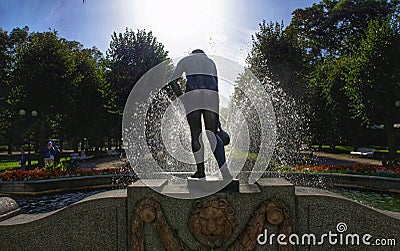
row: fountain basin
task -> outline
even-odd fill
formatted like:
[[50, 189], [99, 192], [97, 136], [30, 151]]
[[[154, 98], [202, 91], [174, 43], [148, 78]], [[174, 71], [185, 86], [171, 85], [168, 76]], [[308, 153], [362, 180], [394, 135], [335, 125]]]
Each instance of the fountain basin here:
[[[184, 245], [190, 250], [227, 250], [237, 248], [236, 250], [276, 250], [279, 244], [268, 246], [257, 244], [256, 237], [265, 230], [273, 234], [292, 233], [299, 234], [337, 232], [339, 224], [346, 223], [347, 233], [369, 234], [376, 238], [390, 238], [400, 241], [400, 213], [390, 212], [371, 208], [330, 192], [315, 188], [296, 186], [283, 179], [277, 178], [260, 179], [255, 185], [240, 184], [239, 192], [219, 192], [210, 196], [193, 200], [172, 198], [157, 192], [140, 181], [122, 190], [115, 190], [94, 195], [63, 209], [48, 213], [32, 215], [22, 214], [0, 222], [0, 247], [4, 250], [153, 250], [176, 250], [174, 245]], [[220, 217], [221, 213], [227, 217], [228, 221], [224, 220], [224, 224], [215, 226], [226, 228], [227, 235], [221, 236], [215, 235], [209, 236], [200, 229], [196, 228], [198, 220], [209, 219], [213, 216]], [[337, 250], [332, 246], [327, 243], [318, 246], [306, 245], [293, 246], [293, 250]], [[163, 191], [168, 191], [168, 180], [145, 183], [158, 187]], [[364, 246], [338, 246], [339, 250], [370, 250]]]

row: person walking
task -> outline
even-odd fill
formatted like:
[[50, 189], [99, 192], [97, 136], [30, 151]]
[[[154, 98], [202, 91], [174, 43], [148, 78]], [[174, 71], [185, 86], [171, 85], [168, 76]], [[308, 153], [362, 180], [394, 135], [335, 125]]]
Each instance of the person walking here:
[[44, 151], [44, 160], [45, 166], [48, 166], [55, 161], [54, 160], [55, 151], [52, 145], [52, 142], [50, 141], [49, 140], [46, 146], [43, 151]]
[[54, 165], [57, 166], [60, 162], [60, 158], [61, 150], [57, 143], [52, 144], [54, 145]]
[[27, 156], [23, 148], [21, 148], [20, 151], [21, 155], [20, 160], [21, 170], [25, 170], [24, 171], [26, 170], [26, 166]]

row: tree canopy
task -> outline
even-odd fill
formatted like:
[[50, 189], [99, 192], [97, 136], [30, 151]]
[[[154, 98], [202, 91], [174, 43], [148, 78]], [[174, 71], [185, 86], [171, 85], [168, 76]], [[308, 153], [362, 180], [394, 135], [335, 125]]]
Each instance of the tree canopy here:
[[127, 28], [124, 33], [118, 33], [114, 32], [110, 43], [110, 47], [107, 52], [108, 69], [107, 78], [109, 86], [109, 100], [108, 107], [111, 111], [119, 114], [123, 113], [125, 103], [132, 89], [141, 76], [153, 67], [167, 59], [168, 52], [164, 50], [164, 46], [153, 36], [152, 32], [147, 32], [143, 30], [134, 31]]
[[[68, 40], [59, 36], [57, 31], [37, 32], [29, 33], [29, 27], [14, 29], [10, 32], [0, 29], [0, 129], [0, 142], [8, 141], [10, 151], [11, 145], [26, 142], [27, 138], [38, 143], [37, 149], [41, 149], [46, 139], [53, 138], [68, 139], [76, 147], [78, 142], [84, 139], [91, 139], [94, 145], [99, 146], [105, 137], [121, 139], [120, 130], [120, 121], [125, 102], [131, 89], [139, 78], [149, 69], [167, 58], [167, 53], [151, 32], [140, 31], [136, 33], [127, 29], [124, 34], [113, 34], [106, 59], [97, 48], [86, 49], [78, 42]], [[20, 108], [26, 110], [24, 117], [19, 115]], [[31, 113], [34, 109], [38, 115], [33, 118]]]
[[[391, 1], [383, 0], [375, 1], [323, 0], [304, 9], [298, 9], [293, 12], [290, 25], [284, 28], [283, 24], [260, 22], [259, 29], [252, 38], [252, 48], [247, 59], [249, 67], [262, 82], [266, 79], [295, 99], [298, 105], [306, 107], [313, 142], [319, 144], [331, 144], [348, 143], [357, 145], [358, 132], [369, 125], [384, 123], [386, 128], [393, 128], [393, 115], [396, 111], [394, 105], [395, 101], [399, 99], [399, 67], [398, 17], [400, 2], [396, 0]], [[394, 132], [388, 132], [387, 139], [391, 154], [394, 152]], [[274, 108], [279, 111], [279, 103], [274, 102]]]
[[365, 36], [365, 32], [368, 26], [368, 22], [376, 19], [381, 20], [386, 18], [398, 10], [399, 4], [399, 0], [393, 0], [389, 1], [385, 0], [370, 1], [360, 0], [322, 0], [320, 3], [314, 4], [310, 7], [295, 10], [290, 24], [290, 29], [297, 34], [297, 37], [304, 48], [306, 48], [309, 54], [308, 59], [312, 62], [319, 60], [327, 56], [338, 56], [351, 53], [354, 47], [358, 45], [361, 39]]
[[[305, 135], [301, 132], [292, 132], [298, 128], [310, 127], [312, 143], [329, 144], [347, 143], [357, 145], [358, 131], [367, 129], [374, 124], [384, 124], [391, 158], [394, 156], [396, 146], [393, 125], [399, 122], [400, 118], [393, 115], [398, 113], [395, 103], [400, 101], [400, 49], [399, 0], [323, 0], [311, 6], [293, 11], [290, 24], [286, 27], [282, 23], [261, 21], [257, 32], [252, 37], [252, 47], [246, 60], [248, 67], [272, 95], [272, 102], [277, 115], [278, 131], [282, 144], [294, 145], [294, 141]], [[98, 147], [105, 138], [121, 140], [121, 120], [126, 100], [138, 80], [150, 69], [168, 58], [168, 52], [151, 31], [126, 29], [123, 33], [113, 32], [105, 58], [97, 48], [85, 48], [81, 43], [60, 37], [57, 31], [30, 32], [28, 27], [16, 28], [9, 32], [0, 28], [0, 142], [21, 143], [28, 138], [42, 144], [48, 138], [64, 138], [72, 141], [76, 149], [78, 142], [85, 138], [92, 140]], [[238, 89], [245, 90], [246, 79], [243, 75], [238, 81], [238, 87], [233, 96], [249, 113], [249, 120], [257, 120], [256, 114], [251, 113], [252, 107]], [[257, 131], [261, 130], [257, 121], [253, 123], [255, 133], [251, 149], [257, 149], [259, 143], [256, 138]], [[28, 118], [31, 110], [36, 110], [39, 115], [34, 118]], [[17, 113], [24, 108], [28, 113], [24, 118]], [[26, 131], [28, 123], [32, 130]], [[290, 139], [283, 136], [290, 135]]]
[[351, 101], [351, 105], [353, 113], [367, 123], [378, 124], [384, 124], [387, 134], [390, 154], [393, 158], [395, 154], [395, 147], [393, 127], [396, 120], [400, 117], [395, 115], [397, 111], [395, 105], [396, 101], [400, 100], [400, 29], [398, 16], [385, 20], [376, 20], [370, 21], [365, 38], [361, 40], [359, 47], [355, 49], [353, 54], [349, 60], [346, 73], [346, 84], [345, 89], [347, 94]]

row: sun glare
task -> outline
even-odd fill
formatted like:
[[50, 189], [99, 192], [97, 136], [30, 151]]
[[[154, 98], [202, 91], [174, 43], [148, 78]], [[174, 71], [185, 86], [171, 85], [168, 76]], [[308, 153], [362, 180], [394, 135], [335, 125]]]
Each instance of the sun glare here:
[[191, 0], [177, 0], [169, 1], [147, 0], [145, 1], [137, 1], [132, 4], [132, 21], [137, 25], [139, 29], [145, 28], [152, 31], [167, 47], [171, 49], [173, 56], [179, 56], [195, 48], [200, 47], [205, 49], [212, 53], [213, 42], [224, 40], [223, 29], [225, 21], [223, 10], [221, 9], [222, 1], [208, 0], [199, 1]]

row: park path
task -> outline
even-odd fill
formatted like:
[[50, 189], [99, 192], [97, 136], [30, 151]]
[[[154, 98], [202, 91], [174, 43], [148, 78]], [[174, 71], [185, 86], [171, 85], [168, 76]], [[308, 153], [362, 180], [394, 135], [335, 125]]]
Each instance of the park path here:
[[[364, 158], [354, 157], [349, 156], [341, 154], [337, 154], [321, 152], [314, 152], [313, 155], [319, 158], [319, 162], [324, 165], [356, 165], [360, 164], [375, 165], [382, 165], [382, 162], [380, 160]], [[126, 158], [121, 159], [118, 157], [106, 157], [102, 158], [84, 161], [79, 164], [79, 169], [96, 169], [98, 170], [112, 168], [118, 168], [124, 166], [127, 162]]]
[[84, 161], [79, 163], [79, 169], [94, 169], [98, 170], [112, 168], [119, 168], [123, 166], [127, 163], [127, 159], [125, 158], [121, 159], [118, 157], [104, 157], [106, 158], [101, 158]]
[[346, 155], [340, 154], [336, 154], [321, 152], [314, 152], [313, 155], [324, 159], [327, 165], [355, 165], [359, 164], [376, 165], [382, 165], [382, 161], [380, 160], [373, 159], [367, 158], [353, 157]]

